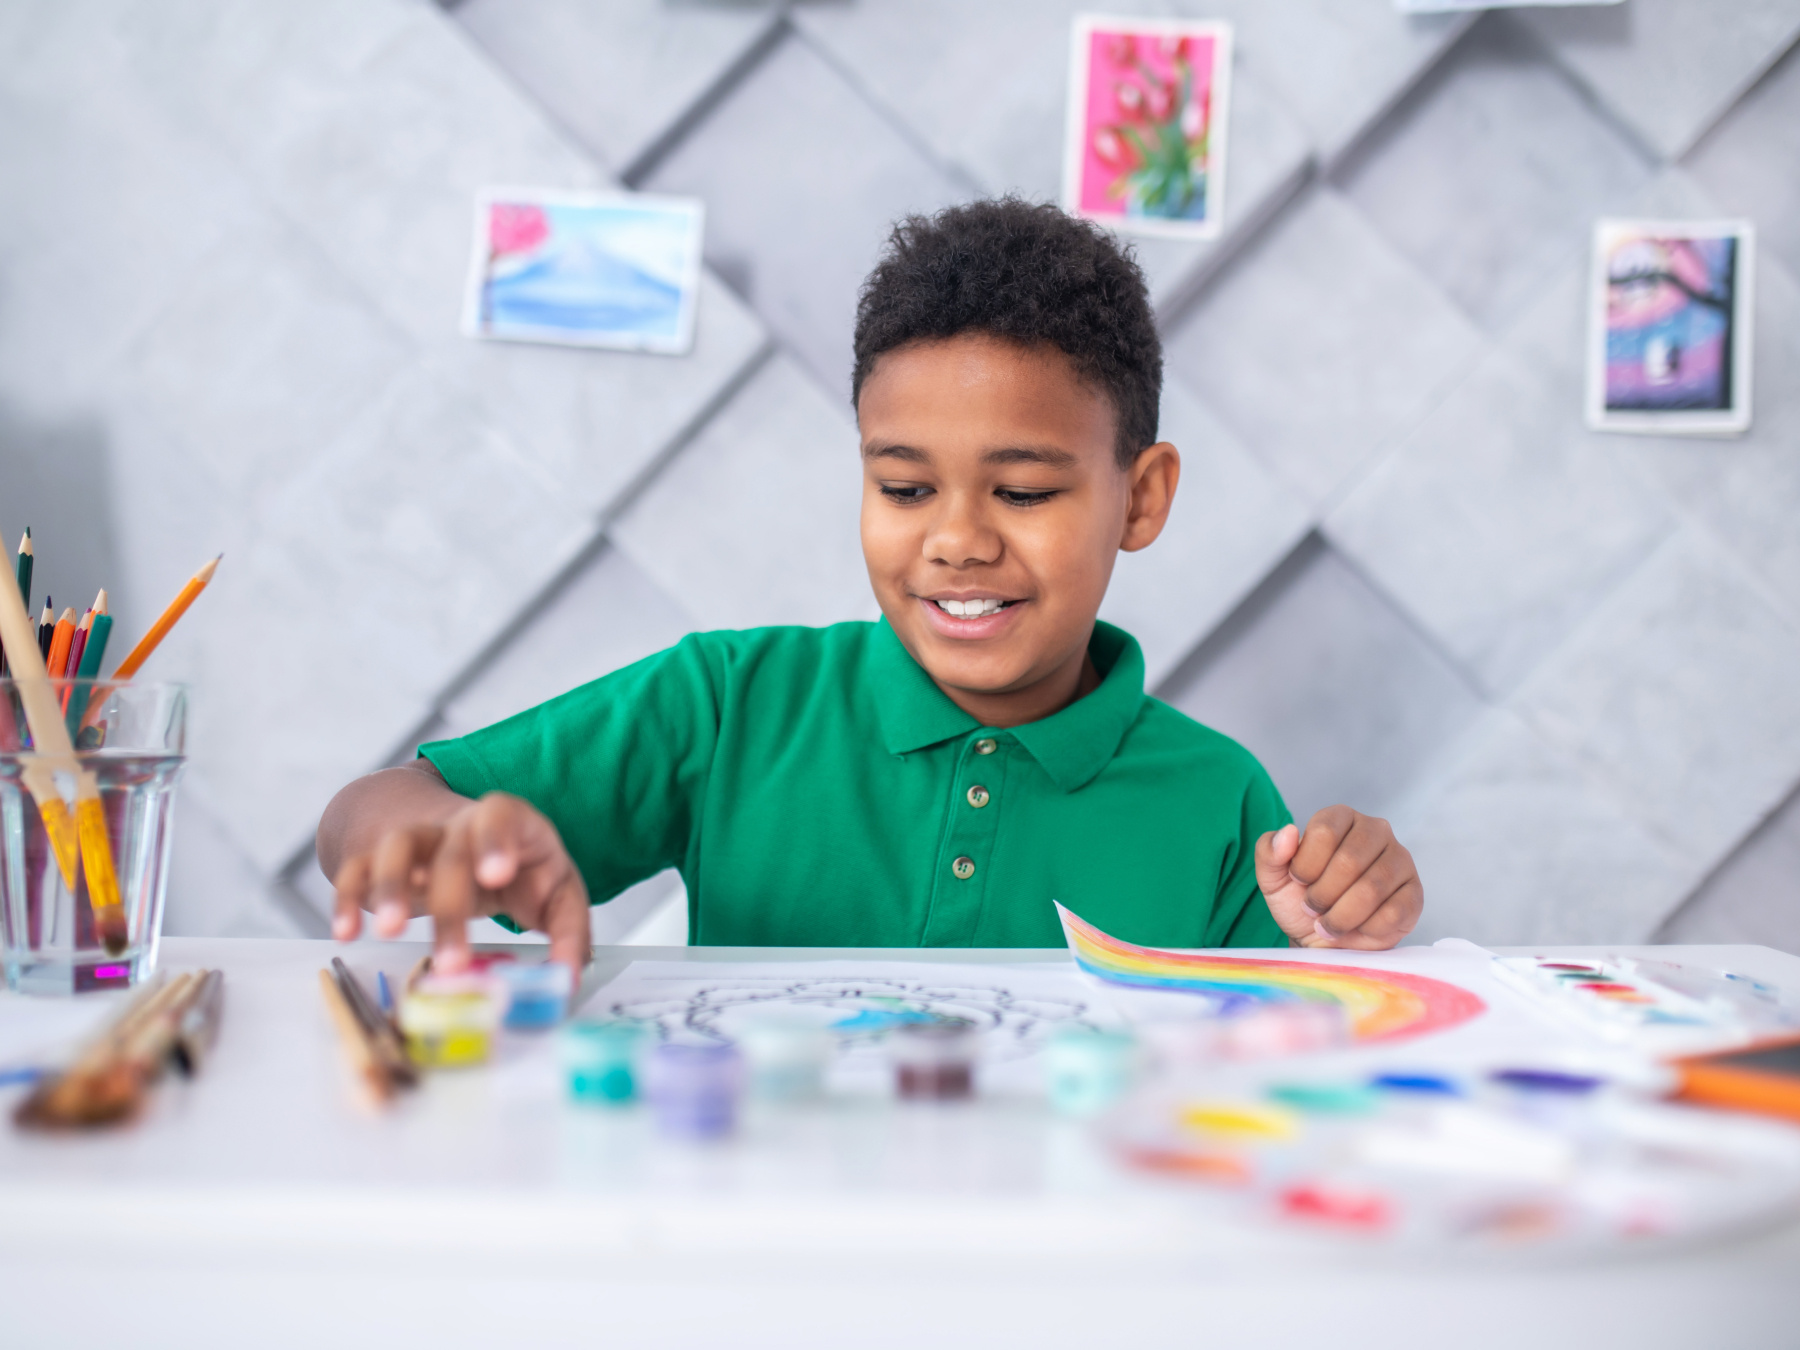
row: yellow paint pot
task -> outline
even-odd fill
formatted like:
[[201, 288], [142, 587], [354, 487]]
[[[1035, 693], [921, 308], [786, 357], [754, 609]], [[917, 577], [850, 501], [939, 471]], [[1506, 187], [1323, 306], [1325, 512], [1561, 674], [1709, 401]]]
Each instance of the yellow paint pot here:
[[462, 1067], [484, 1063], [489, 1056], [494, 1033], [504, 1013], [504, 1003], [487, 981], [476, 978], [438, 977], [425, 976], [399, 1000], [398, 1019], [412, 1060], [423, 1068]]

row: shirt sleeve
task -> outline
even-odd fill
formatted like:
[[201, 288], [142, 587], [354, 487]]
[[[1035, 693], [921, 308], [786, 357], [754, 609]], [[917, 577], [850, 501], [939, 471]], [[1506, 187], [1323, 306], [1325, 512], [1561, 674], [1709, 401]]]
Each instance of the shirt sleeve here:
[[1292, 816], [1265, 770], [1252, 760], [1252, 770], [1241, 798], [1238, 836], [1229, 849], [1223, 865], [1212, 924], [1209, 929], [1209, 945], [1228, 947], [1288, 947], [1288, 937], [1275, 921], [1256, 881], [1253, 850], [1262, 834], [1291, 824]]
[[697, 824], [721, 724], [717, 679], [701, 634], [503, 721], [463, 737], [427, 743], [419, 748], [454, 791], [472, 797], [500, 790], [527, 800], [554, 824], [585, 882], [592, 902], [606, 901], [635, 883], [673, 865], [688, 873], [697, 844]]

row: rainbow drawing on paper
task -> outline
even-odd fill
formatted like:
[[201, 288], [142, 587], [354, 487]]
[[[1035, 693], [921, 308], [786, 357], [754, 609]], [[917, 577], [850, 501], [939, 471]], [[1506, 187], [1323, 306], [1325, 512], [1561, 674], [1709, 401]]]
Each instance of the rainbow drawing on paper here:
[[1487, 1010], [1481, 998], [1448, 982], [1405, 973], [1342, 965], [1180, 952], [1134, 945], [1109, 936], [1058, 904], [1057, 908], [1072, 955], [1081, 971], [1104, 982], [1130, 987], [1202, 994], [1220, 1004], [1218, 1011], [1226, 1016], [1258, 1004], [1303, 1000], [1336, 1002], [1346, 1010], [1356, 1040], [1366, 1042], [1395, 1040], [1449, 1029]]

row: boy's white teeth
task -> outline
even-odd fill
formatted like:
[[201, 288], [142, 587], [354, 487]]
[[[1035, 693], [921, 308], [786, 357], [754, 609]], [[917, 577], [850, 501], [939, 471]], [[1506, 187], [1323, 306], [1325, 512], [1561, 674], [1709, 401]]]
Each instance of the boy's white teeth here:
[[963, 601], [953, 600], [941, 600], [933, 601], [945, 612], [956, 617], [980, 617], [996, 613], [1003, 608], [1006, 602], [993, 598]]

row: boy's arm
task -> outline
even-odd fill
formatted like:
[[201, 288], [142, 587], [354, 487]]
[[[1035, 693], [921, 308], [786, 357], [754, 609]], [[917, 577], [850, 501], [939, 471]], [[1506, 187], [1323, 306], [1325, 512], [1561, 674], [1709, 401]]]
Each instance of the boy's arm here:
[[1301, 946], [1377, 950], [1394, 947], [1415, 926], [1422, 911], [1423, 889], [1411, 854], [1399, 843], [1387, 821], [1338, 805], [1314, 813], [1303, 836], [1295, 824], [1262, 835], [1255, 848], [1256, 877], [1273, 917], [1290, 939]]
[[579, 970], [589, 956], [588, 892], [555, 827], [529, 803], [498, 791], [474, 801], [451, 790], [428, 759], [356, 779], [335, 796], [322, 817], [317, 836], [318, 862], [336, 886], [333, 936], [344, 942], [360, 932], [362, 909], [374, 910], [376, 934], [394, 938], [412, 915], [431, 914], [436, 932], [434, 967], [448, 974], [464, 969], [468, 963], [467, 919], [503, 911], [521, 924], [549, 934], [552, 957]]

